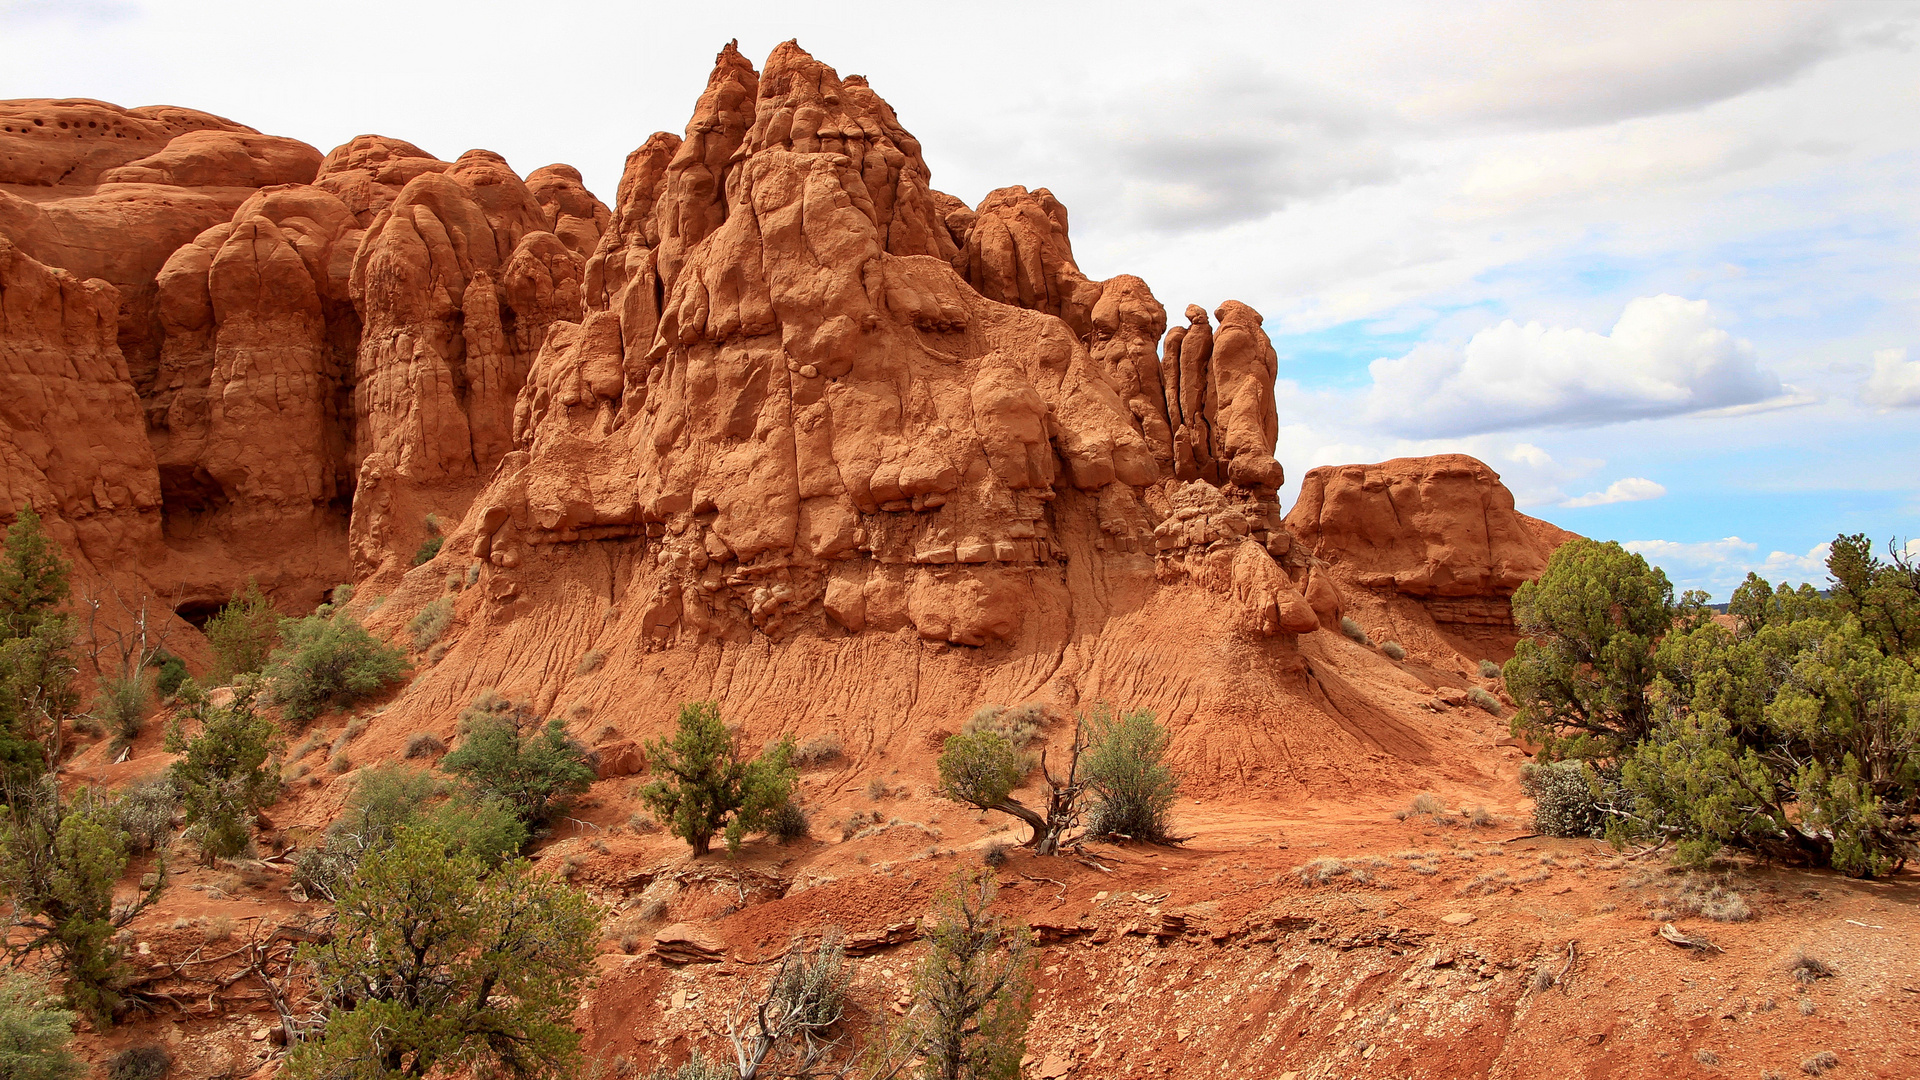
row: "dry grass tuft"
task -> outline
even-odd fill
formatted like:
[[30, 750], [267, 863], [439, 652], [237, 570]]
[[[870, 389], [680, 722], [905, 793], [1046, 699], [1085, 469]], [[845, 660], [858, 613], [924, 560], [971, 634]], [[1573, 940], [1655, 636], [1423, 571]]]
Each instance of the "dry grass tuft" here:
[[1811, 984], [1822, 978], [1831, 978], [1838, 974], [1837, 969], [1825, 961], [1805, 951], [1804, 946], [1796, 949], [1785, 965], [1789, 974], [1802, 984]]
[[1809, 1057], [1801, 1063], [1800, 1068], [1803, 1073], [1810, 1076], [1819, 1076], [1839, 1066], [1840, 1062], [1836, 1054], [1830, 1051], [1823, 1050]]

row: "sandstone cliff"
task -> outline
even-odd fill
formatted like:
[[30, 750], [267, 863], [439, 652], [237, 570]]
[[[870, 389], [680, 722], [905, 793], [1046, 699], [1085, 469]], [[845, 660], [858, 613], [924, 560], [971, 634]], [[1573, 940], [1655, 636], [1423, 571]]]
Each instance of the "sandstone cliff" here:
[[[7, 380], [4, 502], [37, 505], [90, 572], [199, 618], [252, 576], [288, 611], [308, 608], [336, 581], [358, 582], [356, 610], [393, 635], [427, 602], [448, 597], [456, 618], [381, 726], [439, 730], [483, 686], [528, 696], [606, 742], [656, 731], [682, 699], [719, 696], [755, 735], [824, 726], [876, 754], [954, 726], [979, 701], [1042, 701], [1064, 713], [1098, 700], [1153, 708], [1174, 725], [1177, 751], [1199, 776], [1289, 791], [1386, 780], [1402, 762], [1471, 770], [1470, 756], [1400, 709], [1503, 649], [1505, 597], [1551, 550], [1486, 467], [1461, 457], [1312, 474], [1289, 522], [1277, 502], [1275, 353], [1256, 310], [1234, 300], [1186, 306], [1179, 326], [1139, 277], [1086, 278], [1074, 260], [1066, 209], [1046, 188], [1002, 187], [973, 207], [936, 189], [917, 140], [861, 76], [843, 77], [789, 41], [758, 70], [728, 45], [681, 135], [656, 133], [630, 155], [611, 209], [562, 164], [520, 175], [484, 149], [445, 162], [393, 137], [361, 136], [327, 154], [205, 114], [64, 100], [0, 104], [0, 376]], [[1414, 647], [1414, 665], [1397, 665], [1323, 628], [1353, 609]], [[437, 532], [447, 540], [426, 566], [414, 554]], [[1384, 515], [1368, 493], [1392, 489]]]

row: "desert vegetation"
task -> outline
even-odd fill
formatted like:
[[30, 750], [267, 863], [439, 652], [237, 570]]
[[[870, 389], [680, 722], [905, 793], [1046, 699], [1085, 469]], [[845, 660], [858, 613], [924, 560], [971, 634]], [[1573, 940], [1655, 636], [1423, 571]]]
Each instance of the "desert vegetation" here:
[[1833, 542], [1828, 568], [1835, 585], [1830, 595], [1750, 576], [1729, 601], [1730, 626], [1712, 618], [1698, 593], [1675, 599], [1663, 573], [1617, 545], [1578, 540], [1559, 548], [1541, 579], [1522, 586], [1513, 599], [1516, 620], [1526, 634], [1503, 673], [1518, 706], [1513, 730], [1540, 744], [1547, 765], [1529, 774], [1543, 832], [1671, 841], [1681, 861], [1697, 866], [1727, 847], [1869, 877], [1886, 874], [1914, 857], [1920, 794], [1920, 679], [1913, 662], [1920, 639], [1920, 569], [1897, 547], [1881, 560], [1865, 537], [1842, 535]]
[[737, 850], [747, 833], [773, 830], [791, 798], [795, 779], [792, 739], [782, 739], [756, 757], [747, 759], [723, 721], [715, 702], [694, 702], [681, 705], [674, 737], [648, 743], [648, 759], [656, 764], [660, 777], [642, 788], [641, 797], [658, 820], [674, 835], [687, 841], [697, 856], [709, 852], [714, 835], [722, 835], [729, 850]]
[[[1028, 731], [1038, 734], [1044, 713], [1010, 726], [1000, 720], [1013, 710], [983, 709], [969, 726], [947, 740], [937, 763], [940, 796], [981, 810], [1005, 813], [1028, 825], [1032, 833], [1026, 844], [1040, 855], [1056, 854], [1086, 814], [1086, 836], [1137, 839], [1158, 843], [1174, 842], [1169, 814], [1178, 792], [1178, 780], [1165, 761], [1167, 733], [1148, 709], [1116, 715], [1106, 705], [1097, 705], [1077, 721], [1063, 774], [1048, 768], [1044, 750], [1036, 759], [1013, 740]], [[1036, 766], [1041, 769], [1044, 785], [1044, 812], [1030, 808], [1012, 795]]]

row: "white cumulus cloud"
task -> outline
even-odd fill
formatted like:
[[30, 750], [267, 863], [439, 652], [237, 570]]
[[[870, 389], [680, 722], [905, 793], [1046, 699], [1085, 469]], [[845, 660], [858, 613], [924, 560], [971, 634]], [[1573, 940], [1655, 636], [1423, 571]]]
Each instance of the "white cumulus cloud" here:
[[1652, 480], [1638, 477], [1628, 477], [1615, 481], [1605, 489], [1567, 500], [1559, 505], [1569, 508], [1584, 508], [1626, 502], [1646, 501], [1663, 497], [1668, 492], [1664, 486]]
[[1757, 557], [1758, 545], [1735, 536], [1713, 541], [1691, 543], [1662, 540], [1626, 541], [1622, 547], [1639, 554], [1668, 573], [1670, 578], [1689, 587], [1702, 586], [1723, 602], [1751, 571], [1769, 582], [1796, 585], [1805, 582], [1823, 586], [1828, 580], [1826, 562], [1831, 550], [1830, 541], [1817, 544], [1803, 554], [1774, 550], [1762, 558]]
[[1906, 349], [1887, 349], [1874, 352], [1874, 368], [1864, 388], [1863, 397], [1867, 403], [1884, 409], [1920, 407], [1920, 359], [1908, 360]]
[[1367, 414], [1378, 425], [1409, 435], [1427, 437], [1541, 426], [1584, 426], [1749, 405], [1785, 396], [1778, 376], [1759, 365], [1752, 345], [1720, 328], [1708, 303], [1665, 294], [1631, 300], [1610, 333], [1505, 321], [1476, 333], [1463, 347], [1424, 342], [1402, 357], [1374, 360]]

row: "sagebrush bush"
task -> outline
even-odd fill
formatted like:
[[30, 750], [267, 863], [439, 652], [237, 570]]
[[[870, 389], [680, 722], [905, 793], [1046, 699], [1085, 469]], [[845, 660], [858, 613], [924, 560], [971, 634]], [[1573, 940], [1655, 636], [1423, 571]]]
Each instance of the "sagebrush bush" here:
[[409, 738], [405, 750], [405, 758], [410, 759], [437, 756], [447, 749], [445, 742], [433, 734], [426, 732], [417, 732]]
[[1474, 687], [1468, 690], [1468, 697], [1472, 703], [1488, 713], [1496, 717], [1502, 716], [1504, 710], [1498, 698], [1488, 691], [1480, 687]]
[[1522, 766], [1520, 780], [1523, 792], [1535, 801], [1534, 832], [1553, 837], [1604, 837], [1612, 817], [1607, 810], [1619, 808], [1627, 800], [1615, 777], [1583, 762], [1566, 761], [1549, 763], [1528, 763]]
[[1406, 657], [1406, 650], [1399, 642], [1389, 641], [1381, 645], [1381, 651], [1395, 661], [1403, 661]]
[[162, 1080], [172, 1068], [172, 1055], [162, 1046], [155, 1044], [146, 1044], [127, 1048], [115, 1054], [109, 1061], [107, 1071], [108, 1080]]
[[315, 616], [282, 620], [280, 625], [284, 646], [275, 652], [268, 676], [274, 702], [280, 705], [286, 718], [300, 724], [314, 718], [331, 705], [345, 706], [374, 695], [403, 678], [406, 672], [405, 654], [373, 638], [358, 622], [342, 613], [330, 619]]
[[1489, 659], [1483, 659], [1478, 662], [1478, 670], [1482, 678], [1493, 679], [1501, 678], [1502, 669], [1499, 664]]
[[86, 1065], [71, 1050], [74, 1013], [56, 1006], [48, 989], [33, 978], [20, 972], [0, 972], [0, 1075], [12, 1080], [77, 1080], [86, 1075]]
[[1372, 641], [1362, 626], [1351, 617], [1342, 615], [1339, 623], [1341, 631], [1352, 640], [1364, 646], [1372, 646]]
[[1788, 973], [1797, 981], [1803, 984], [1811, 984], [1819, 979], [1834, 977], [1838, 970], [1825, 961], [1806, 952], [1804, 947], [1797, 947], [1785, 965]]
[[581, 657], [576, 668], [577, 674], [584, 675], [590, 674], [600, 668], [607, 658], [606, 652], [598, 649], [588, 649]]
[[1049, 719], [1044, 705], [1030, 704], [1013, 707], [988, 704], [980, 707], [961, 729], [961, 735], [988, 731], [998, 734], [1017, 750], [1024, 749], [1042, 730]]
[[416, 651], [423, 651], [434, 645], [452, 624], [454, 613], [453, 597], [443, 596], [425, 604], [409, 623], [407, 628]]
[[178, 797], [169, 779], [163, 775], [148, 777], [130, 784], [122, 789], [115, 804], [121, 826], [127, 835], [128, 851], [141, 855], [165, 846], [171, 834], [171, 823], [178, 806]]
[[1156, 843], [1174, 842], [1170, 815], [1179, 791], [1179, 780], [1165, 760], [1169, 735], [1150, 710], [1139, 709], [1116, 716], [1104, 704], [1091, 710], [1085, 722], [1089, 744], [1080, 761], [1094, 798], [1086, 816], [1088, 836], [1116, 836]]
[[768, 835], [783, 844], [808, 838], [810, 834], [810, 816], [794, 799], [790, 798], [772, 814], [765, 831]]
[[831, 733], [824, 733], [799, 744], [793, 749], [792, 762], [795, 766], [803, 768], [816, 766], [839, 759], [844, 752], [838, 735]]
[[1428, 817], [1438, 822], [1447, 817], [1449, 812], [1445, 802], [1436, 795], [1428, 792], [1423, 792], [1416, 795], [1406, 808], [1395, 813], [1395, 817], [1401, 821], [1419, 817]]

